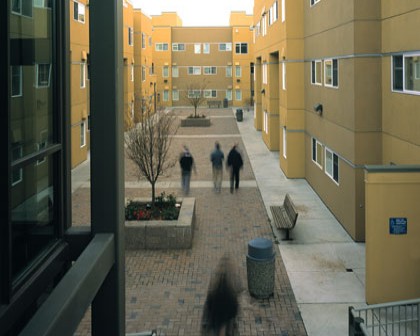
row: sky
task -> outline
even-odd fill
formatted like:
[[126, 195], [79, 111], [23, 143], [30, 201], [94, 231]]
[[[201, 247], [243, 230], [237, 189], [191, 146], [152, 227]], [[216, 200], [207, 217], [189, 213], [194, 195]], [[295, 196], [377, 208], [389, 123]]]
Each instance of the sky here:
[[140, 8], [146, 14], [150, 16], [154, 15], [158, 15], [162, 12], [177, 12], [182, 21], [183, 26], [229, 26], [229, 16], [231, 11], [244, 11], [248, 14], [252, 14], [254, 0], [212, 0], [208, 1], [198, 0], [132, 0], [134, 8]]

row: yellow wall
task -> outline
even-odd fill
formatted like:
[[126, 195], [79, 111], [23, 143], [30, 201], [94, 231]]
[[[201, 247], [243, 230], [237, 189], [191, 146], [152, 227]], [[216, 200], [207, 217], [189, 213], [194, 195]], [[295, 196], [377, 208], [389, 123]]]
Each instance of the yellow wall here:
[[[377, 169], [369, 166], [365, 172], [366, 196], [366, 302], [371, 304], [418, 298], [420, 294], [420, 287], [419, 283], [420, 275], [420, 210], [418, 203], [420, 196], [420, 167], [405, 168], [401, 166], [393, 166], [388, 169], [381, 167]], [[390, 218], [407, 218], [407, 234], [390, 234]]]

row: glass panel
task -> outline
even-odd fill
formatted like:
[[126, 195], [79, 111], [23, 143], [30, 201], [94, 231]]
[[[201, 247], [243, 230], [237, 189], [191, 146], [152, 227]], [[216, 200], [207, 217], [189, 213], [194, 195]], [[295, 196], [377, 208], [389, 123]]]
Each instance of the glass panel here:
[[403, 57], [401, 56], [393, 56], [393, 90], [400, 91], [404, 90], [403, 89]]
[[32, 163], [20, 168], [14, 169], [12, 176], [20, 175], [21, 181], [13, 186], [11, 189], [12, 245], [12, 276], [15, 280], [35, 258], [48, 246], [56, 240], [56, 234], [53, 227], [54, 219], [53, 202], [54, 204], [53, 183], [53, 168], [52, 161], [47, 156], [43, 164]]
[[325, 85], [330, 86], [332, 85], [332, 64], [331, 60], [326, 60], [325, 63], [325, 70], [324, 68], [325, 74]]
[[[34, 8], [32, 0], [22, 0], [12, 2], [12, 8], [20, 10], [22, 15], [10, 15], [10, 71], [12, 91], [10, 102], [10, 135], [12, 168], [10, 180], [11, 200], [10, 204], [11, 212], [11, 225], [12, 277], [14, 281], [57, 238], [57, 231], [53, 228], [53, 223], [57, 223], [53, 209], [54, 200], [53, 189], [54, 183], [53, 179], [54, 173], [53, 156], [40, 155], [40, 152], [48, 149], [54, 142], [54, 80], [55, 62], [53, 58], [53, 25], [51, 5], [51, 1], [37, 1]], [[32, 154], [39, 154], [35, 161]]]
[[405, 61], [404, 65], [405, 71], [405, 90], [414, 91], [420, 92], [420, 79], [418, 75], [419, 75], [420, 69], [419, 71], [420, 61], [420, 56], [411, 56], [409, 57], [405, 57]]

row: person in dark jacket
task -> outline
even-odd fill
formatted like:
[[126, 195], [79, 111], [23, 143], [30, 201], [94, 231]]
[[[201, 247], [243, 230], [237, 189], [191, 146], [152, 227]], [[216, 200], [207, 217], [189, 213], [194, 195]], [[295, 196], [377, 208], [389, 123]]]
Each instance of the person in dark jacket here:
[[181, 183], [184, 194], [186, 195], [189, 193], [190, 185], [191, 173], [194, 168], [194, 172], [195, 171], [195, 167], [194, 160], [187, 146], [184, 146], [183, 151], [180, 156], [179, 163], [180, 163], [181, 171]]
[[221, 191], [222, 180], [223, 176], [223, 166], [224, 154], [220, 147], [219, 141], [215, 143], [215, 148], [212, 152], [210, 156], [210, 160], [212, 163], [213, 180], [214, 184], [214, 189], [217, 193]]
[[234, 144], [228, 155], [227, 160], [227, 168], [230, 169], [230, 190], [232, 194], [233, 192], [234, 185], [236, 190], [239, 188], [240, 173], [239, 173], [241, 168], [243, 167], [243, 162], [242, 157], [240, 153], [237, 149], [237, 144]]

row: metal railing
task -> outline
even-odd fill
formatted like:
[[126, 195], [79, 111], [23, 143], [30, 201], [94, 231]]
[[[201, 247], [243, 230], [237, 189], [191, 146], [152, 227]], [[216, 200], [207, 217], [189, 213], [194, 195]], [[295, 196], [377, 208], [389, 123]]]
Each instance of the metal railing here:
[[373, 336], [377, 335], [384, 336], [413, 336], [420, 335], [420, 299], [415, 300], [401, 301], [391, 303], [372, 305], [365, 308], [359, 308], [349, 307], [349, 336]]

